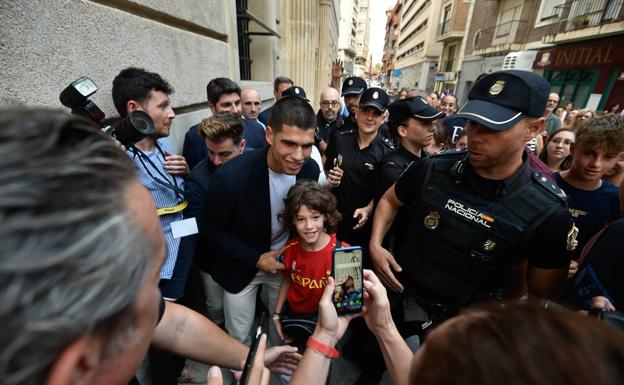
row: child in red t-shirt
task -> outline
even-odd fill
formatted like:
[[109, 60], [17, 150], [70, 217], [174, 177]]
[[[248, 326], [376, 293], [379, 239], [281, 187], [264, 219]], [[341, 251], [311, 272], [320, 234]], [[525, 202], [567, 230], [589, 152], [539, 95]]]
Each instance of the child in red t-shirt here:
[[[332, 270], [332, 254], [337, 242], [335, 234], [337, 224], [340, 218], [340, 214], [337, 210], [335, 196], [315, 182], [307, 180], [300, 180], [289, 191], [285, 200], [285, 209], [280, 215], [280, 219], [289, 231], [291, 239], [287, 243], [283, 254], [284, 272], [284, 279], [280, 287], [273, 319], [278, 333], [281, 339], [290, 341], [297, 336], [285, 336], [280, 318], [303, 316], [304, 323], [310, 320], [310, 324], [314, 323], [319, 302]], [[348, 247], [345, 243], [339, 247]]]

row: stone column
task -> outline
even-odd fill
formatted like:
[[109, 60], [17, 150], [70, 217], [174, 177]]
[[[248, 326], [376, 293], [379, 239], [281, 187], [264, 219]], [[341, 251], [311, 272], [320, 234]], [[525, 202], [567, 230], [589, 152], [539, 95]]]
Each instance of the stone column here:
[[334, 25], [334, 13], [332, 7], [333, 5], [331, 0], [319, 0], [318, 43], [318, 57], [316, 69], [317, 78], [316, 81], [316, 99], [310, 99], [316, 110], [320, 99], [320, 94], [323, 89], [331, 83], [331, 64], [336, 54], [336, 46], [338, 38], [337, 33], [337, 26]]
[[305, 89], [308, 97], [313, 103], [317, 98], [316, 86], [318, 46], [318, 6], [316, 0], [299, 0], [295, 2], [289, 1], [281, 1], [280, 16], [283, 34], [280, 43], [280, 75], [290, 76], [295, 83]]

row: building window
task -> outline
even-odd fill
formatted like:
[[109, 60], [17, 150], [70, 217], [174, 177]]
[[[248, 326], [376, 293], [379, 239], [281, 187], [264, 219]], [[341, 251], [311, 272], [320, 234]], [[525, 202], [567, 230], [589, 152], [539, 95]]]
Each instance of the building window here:
[[[273, 36], [281, 38], [277, 32], [248, 10], [248, 0], [236, 0], [237, 32], [239, 56], [240, 80], [252, 80], [252, 61], [251, 49], [253, 44], [251, 36]], [[257, 28], [253, 31], [250, 30], [250, 23], [254, 22], [257, 27], [261, 27], [259, 32]]]
[[511, 34], [514, 23], [518, 21], [520, 13], [520, 6], [518, 6], [513, 8], [505, 10], [501, 13], [499, 21], [496, 32], [496, 38], [508, 36]]
[[557, 7], [565, 3], [565, 0], [542, 0], [540, 6], [537, 17], [535, 25], [537, 27], [549, 24], [556, 22], [561, 12], [562, 7]]
[[441, 23], [440, 36], [449, 32], [449, 27], [451, 15], [451, 5], [449, 5], [444, 8], [442, 24]]
[[445, 63], [443, 68], [443, 72], [451, 72], [453, 71], [455, 55], [456, 47], [455, 45], [452, 45], [448, 47], [447, 54], [447, 59]]
[[[237, 30], [238, 40], [239, 58], [240, 76], [241, 80], [251, 80], [251, 61], [250, 38], [248, 34], [249, 30], [249, 24], [250, 20], [247, 18], [237, 17]], [[237, 16], [244, 14], [247, 10], [247, 0], [236, 0], [236, 6]]]

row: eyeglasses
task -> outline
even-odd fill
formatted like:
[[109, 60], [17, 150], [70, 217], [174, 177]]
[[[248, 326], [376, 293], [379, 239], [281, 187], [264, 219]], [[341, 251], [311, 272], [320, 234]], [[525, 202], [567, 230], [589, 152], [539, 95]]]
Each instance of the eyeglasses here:
[[335, 101], [321, 101], [320, 103], [322, 107], [326, 107], [326, 108], [330, 106], [332, 107], [336, 107], [340, 104], [339, 102], [334, 100]]

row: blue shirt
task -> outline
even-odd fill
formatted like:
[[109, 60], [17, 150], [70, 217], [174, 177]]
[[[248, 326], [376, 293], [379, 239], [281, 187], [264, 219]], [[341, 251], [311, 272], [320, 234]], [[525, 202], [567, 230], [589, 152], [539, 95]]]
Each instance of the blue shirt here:
[[[147, 189], [150, 193], [155, 201], [157, 208], [162, 208], [175, 206], [182, 202], [183, 198], [172, 189], [162, 185], [154, 180], [146, 171], [146, 167], [152, 175], [173, 185], [177, 184], [178, 188], [184, 191], [184, 179], [179, 176], [174, 177], [167, 172], [164, 167], [164, 158], [162, 153], [158, 149], [154, 149], [154, 151], [148, 152], [143, 151], [144, 156], [148, 157], [153, 165], [143, 157], [141, 162], [139, 154], [134, 154], [132, 150], [127, 151], [133, 161], [137, 166], [139, 171], [138, 176], [141, 182]], [[171, 223], [184, 219], [181, 211], [176, 213], [159, 216], [161, 226], [167, 248], [167, 254], [164, 265], [161, 269], [160, 274], [160, 279], [170, 279], [172, 276], [178, 253], [180, 242], [180, 238], [174, 238], [172, 232]], [[165, 151], [172, 153], [176, 153], [171, 145], [163, 138], [156, 140], [156, 142], [164, 154]]]
[[568, 197], [568, 206], [572, 219], [579, 230], [577, 239], [579, 243], [574, 252], [576, 259], [580, 254], [587, 242], [610, 221], [616, 218], [619, 214], [620, 203], [619, 192], [615, 186], [603, 179], [601, 187], [594, 190], [584, 190], [576, 188], [565, 182], [559, 173], [555, 173], [556, 181], [559, 187], [565, 192]]

